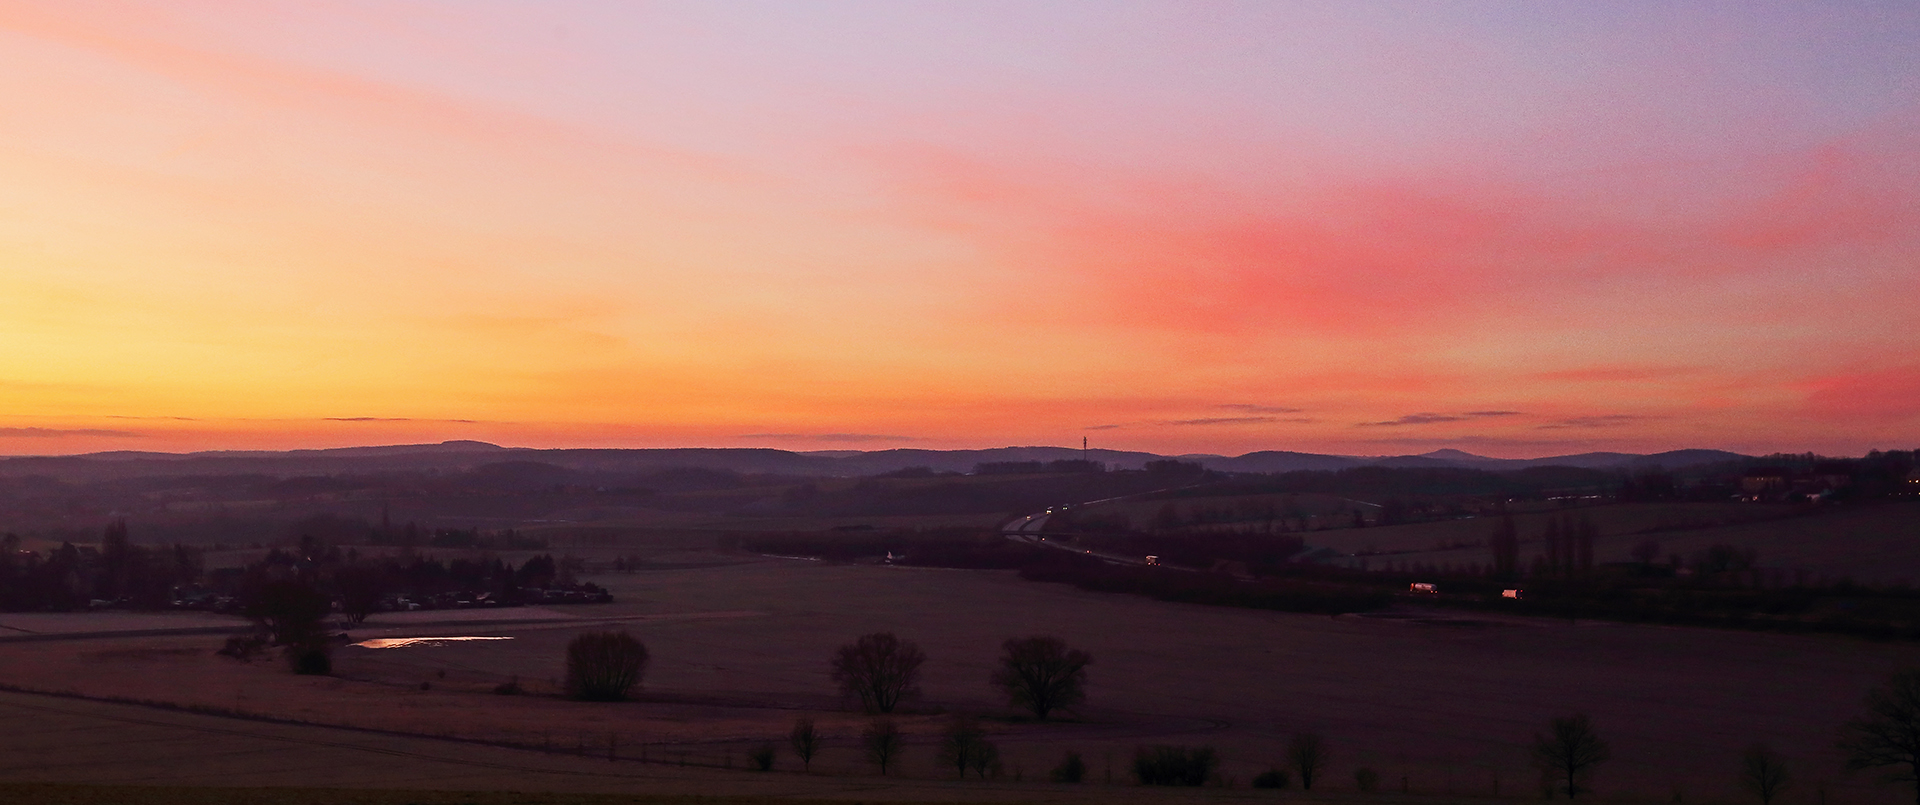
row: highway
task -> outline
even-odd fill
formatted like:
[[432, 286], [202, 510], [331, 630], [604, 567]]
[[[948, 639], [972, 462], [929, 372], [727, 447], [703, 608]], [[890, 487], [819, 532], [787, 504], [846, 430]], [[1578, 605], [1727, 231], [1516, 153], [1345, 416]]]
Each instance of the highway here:
[[1070, 544], [1069, 540], [1079, 535], [1073, 532], [1048, 532], [1045, 525], [1055, 514], [1069, 510], [1142, 497], [1199, 485], [1199, 484], [1168, 488], [1048, 508], [1044, 511], [1015, 518], [1001, 527], [1002, 536], [1017, 542], [1088, 556], [1111, 564], [1137, 566], [1164, 566], [1156, 564], [1150, 565], [1142, 555], [1122, 554], [1088, 549]]

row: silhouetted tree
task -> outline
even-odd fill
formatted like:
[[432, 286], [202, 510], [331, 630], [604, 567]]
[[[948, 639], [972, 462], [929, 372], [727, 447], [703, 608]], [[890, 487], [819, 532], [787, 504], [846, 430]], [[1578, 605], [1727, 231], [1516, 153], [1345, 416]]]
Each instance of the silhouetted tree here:
[[944, 731], [937, 757], [942, 762], [954, 765], [960, 778], [964, 778], [966, 772], [972, 765], [977, 754], [985, 750], [989, 745], [983, 733], [974, 719], [963, 714], [954, 714]]
[[1315, 779], [1328, 763], [1328, 750], [1324, 738], [1316, 733], [1300, 733], [1293, 736], [1287, 748], [1287, 758], [1290, 766], [1299, 777], [1303, 790], [1311, 790]]
[[1578, 574], [1583, 576], [1590, 575], [1594, 562], [1594, 549], [1599, 535], [1598, 528], [1589, 516], [1583, 515], [1576, 521], [1570, 519], [1564, 529], [1572, 539], [1574, 547], [1574, 561]]
[[1513, 578], [1518, 571], [1519, 541], [1518, 531], [1511, 514], [1503, 511], [1493, 533], [1489, 538], [1489, 545], [1493, 555], [1494, 572], [1496, 577], [1504, 579]]
[[1370, 767], [1361, 767], [1354, 770], [1355, 787], [1362, 792], [1372, 792], [1377, 790], [1379, 782], [1379, 773]]
[[852, 643], [841, 646], [832, 659], [832, 678], [847, 696], [857, 698], [867, 712], [890, 713], [902, 700], [918, 693], [919, 670], [926, 657], [915, 643], [899, 639], [890, 632], [865, 634]]
[[351, 564], [342, 567], [335, 573], [334, 582], [340, 593], [341, 611], [350, 624], [358, 625], [379, 609], [381, 602], [387, 591], [386, 579], [380, 568], [370, 564]]
[[1085, 699], [1086, 668], [1092, 661], [1091, 655], [1077, 649], [1068, 649], [1061, 638], [1046, 636], [1033, 636], [1021, 639], [1011, 638], [1003, 642], [1001, 667], [991, 674], [990, 683], [1005, 693], [1012, 705], [1030, 710], [1037, 719], [1045, 720], [1054, 709], [1071, 707]]
[[978, 778], [985, 779], [990, 769], [997, 777], [999, 766], [999, 758], [997, 746], [989, 741], [983, 741], [978, 745], [969, 764]]
[[1747, 789], [1758, 797], [1763, 805], [1771, 805], [1773, 799], [1790, 786], [1791, 779], [1783, 758], [1764, 744], [1756, 743], [1746, 749], [1741, 758], [1741, 782]]
[[1086, 763], [1079, 752], [1069, 750], [1063, 757], [1060, 763], [1050, 771], [1049, 776], [1052, 781], [1058, 783], [1080, 783], [1084, 780], [1087, 769]]
[[796, 720], [788, 736], [789, 744], [797, 756], [803, 763], [803, 771], [810, 771], [810, 760], [817, 755], [821, 745], [821, 738], [812, 719], [801, 718]]
[[1585, 713], [1550, 719], [1549, 732], [1535, 735], [1531, 754], [1535, 765], [1557, 786], [1561, 787], [1570, 799], [1589, 789], [1587, 785], [1596, 766], [1611, 758], [1610, 746], [1598, 736], [1589, 717]]
[[1218, 765], [1218, 756], [1213, 747], [1142, 746], [1137, 748], [1133, 762], [1133, 772], [1142, 785], [1200, 786], [1206, 784]]
[[749, 760], [755, 769], [762, 771], [771, 771], [777, 754], [775, 746], [771, 743], [764, 743], [755, 747], [749, 754]]
[[108, 524], [103, 533], [100, 549], [100, 564], [102, 572], [97, 582], [95, 594], [102, 599], [115, 600], [128, 594], [129, 583], [135, 550], [130, 541], [128, 526], [125, 518], [118, 518]]
[[588, 701], [619, 701], [625, 699], [631, 689], [640, 683], [649, 657], [648, 651], [642, 642], [623, 631], [586, 632], [576, 636], [568, 645], [566, 659], [566, 691], [571, 698]]
[[1258, 789], [1284, 789], [1290, 784], [1290, 778], [1286, 772], [1278, 768], [1271, 768], [1254, 777], [1251, 782], [1252, 787]]
[[[1865, 700], [1868, 715], [1845, 724], [1837, 745], [1846, 754], [1846, 766], [1850, 771], [1895, 766], [1891, 780], [1920, 783], [1920, 669], [1907, 669], [1895, 673], [1886, 684], [1870, 691]], [[1916, 786], [1916, 802], [1920, 802], [1920, 785]]]
[[330, 645], [324, 619], [331, 611], [331, 599], [324, 593], [304, 581], [286, 579], [262, 582], [246, 595], [243, 612], [270, 643], [284, 647], [288, 659], [294, 671], [301, 674], [325, 674], [331, 671]]
[[1571, 566], [1571, 553], [1563, 535], [1560, 518], [1548, 517], [1541, 538], [1546, 558], [1547, 574], [1555, 576], [1571, 575], [1567, 571]]
[[882, 775], [886, 775], [892, 762], [897, 759], [904, 746], [903, 738], [895, 722], [889, 718], [875, 718], [861, 734], [862, 745], [869, 759], [877, 765]]

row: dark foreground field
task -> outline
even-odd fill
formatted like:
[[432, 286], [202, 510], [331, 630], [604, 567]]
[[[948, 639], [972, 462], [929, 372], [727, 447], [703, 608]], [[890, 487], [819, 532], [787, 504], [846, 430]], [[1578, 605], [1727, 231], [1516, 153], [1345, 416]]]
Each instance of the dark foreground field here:
[[[1289, 736], [1307, 729], [1325, 734], [1334, 752], [1324, 794], [1359, 801], [1417, 801], [1535, 799], [1541, 792], [1525, 748], [1551, 716], [1588, 712], [1615, 752], [1594, 781], [1600, 798], [1660, 802], [1745, 802], [1735, 775], [1739, 751], [1762, 740], [1787, 756], [1798, 782], [1785, 803], [1890, 803], [1910, 801], [1912, 790], [1844, 771], [1832, 745], [1837, 726], [1858, 713], [1861, 695], [1897, 668], [1920, 663], [1920, 646], [1853, 639], [1401, 612], [1392, 617], [1314, 616], [1172, 604], [1020, 581], [1012, 572], [909, 569], [780, 560], [603, 576], [621, 603], [573, 610], [517, 611], [523, 622], [431, 625], [378, 616], [355, 636], [484, 635], [514, 640], [403, 649], [342, 649], [337, 679], [296, 678], [272, 661], [245, 667], [210, 655], [218, 637], [195, 635], [0, 642], [0, 684], [162, 702], [364, 729], [340, 730], [9, 693], [0, 709], [0, 780], [209, 786], [556, 791], [871, 800], [1085, 801], [1275, 797], [1246, 784], [1280, 758]], [[837, 712], [826, 661], [834, 645], [879, 629], [921, 642], [928, 656], [923, 696], [903, 719], [912, 740], [897, 776], [879, 778], [853, 747], [860, 718]], [[1057, 724], [1014, 719], [985, 682], [1001, 639], [1035, 633], [1058, 635], [1095, 656], [1088, 706]], [[649, 644], [654, 658], [641, 702], [605, 706], [487, 692], [516, 675], [537, 691], [560, 674], [563, 644], [578, 630], [624, 626]], [[1127, 785], [1126, 761], [1139, 744], [1214, 745], [1227, 788], [1178, 791]], [[932, 757], [943, 710], [982, 712], [1006, 766], [998, 780], [957, 782]], [[743, 771], [745, 752], [760, 741], [779, 740], [800, 715], [821, 718], [830, 742], [809, 776], [783, 753], [773, 774]], [[1094, 783], [1068, 787], [1039, 781], [1067, 749], [1086, 756]], [[1375, 768], [1388, 795], [1354, 793], [1353, 770]], [[505, 737], [527, 749], [476, 744]]]

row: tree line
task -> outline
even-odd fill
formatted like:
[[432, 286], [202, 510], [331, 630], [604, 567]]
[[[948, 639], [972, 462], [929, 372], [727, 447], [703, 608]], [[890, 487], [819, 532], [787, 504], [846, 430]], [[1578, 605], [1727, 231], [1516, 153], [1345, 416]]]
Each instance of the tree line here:
[[200, 580], [204, 564], [201, 550], [187, 545], [143, 547], [129, 541], [126, 521], [116, 519], [107, 525], [98, 546], [76, 546], [68, 541], [44, 553], [22, 549], [22, 539], [11, 532], [0, 536], [0, 611], [62, 611], [84, 609], [96, 604], [158, 609], [170, 604], [175, 587]]
[[[837, 647], [827, 658], [831, 676], [847, 704], [874, 716], [858, 735], [858, 748], [882, 776], [890, 774], [907, 750], [906, 736], [890, 715], [920, 694], [919, 679], [928, 655], [915, 643], [890, 632], [874, 632]], [[1841, 726], [1837, 741], [1848, 770], [1890, 769], [1889, 780], [1916, 783], [1916, 804], [1920, 805], [1920, 668], [1899, 671], [1865, 697], [1865, 713]], [[1092, 657], [1055, 636], [1037, 635], [1006, 639], [988, 681], [1010, 706], [1040, 721], [1084, 703]], [[1590, 715], [1575, 713], [1552, 718], [1527, 744], [1527, 760], [1540, 774], [1541, 796], [1574, 799], [1593, 792], [1598, 771], [1614, 755]], [[566, 648], [566, 696], [587, 701], [619, 701], [630, 697], [651, 657], [644, 644], [623, 630], [580, 633]], [[1220, 756], [1211, 746], [1138, 746], [1131, 763], [1133, 777], [1142, 785], [1198, 786], [1215, 782]], [[998, 749], [973, 714], [951, 713], [938, 736], [934, 758], [962, 779], [1000, 774]], [[1324, 781], [1335, 757], [1330, 741], [1317, 732], [1299, 732], [1286, 741], [1280, 761], [1252, 779], [1253, 788], [1288, 788], [1295, 780], [1307, 792]], [[1785, 757], [1758, 741], [1742, 750], [1733, 777], [1763, 805], [1770, 805], [1797, 782]], [[811, 718], [799, 718], [785, 737], [786, 746], [805, 772], [824, 749], [826, 737]], [[1067, 751], [1047, 775], [1056, 783], [1080, 783], [1086, 778], [1087, 766], [1079, 752]], [[780, 750], [774, 741], [765, 741], [748, 753], [753, 769], [772, 770]], [[1379, 788], [1379, 771], [1363, 765], [1352, 770], [1354, 788], [1365, 793]]]

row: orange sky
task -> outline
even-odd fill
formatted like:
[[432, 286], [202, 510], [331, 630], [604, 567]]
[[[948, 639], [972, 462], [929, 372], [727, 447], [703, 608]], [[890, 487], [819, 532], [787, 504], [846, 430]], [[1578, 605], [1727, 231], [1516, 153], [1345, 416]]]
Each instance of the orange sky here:
[[1453, 447], [1501, 457], [1691, 447], [1849, 454], [1920, 443], [1920, 10], [1910, 4], [1544, 7], [1539, 4], [908, 4], [0, 3], [0, 454], [309, 447], [472, 439], [527, 446], [764, 446], [817, 449], [1075, 444], [1176, 453], [1278, 449], [1377, 455]]

